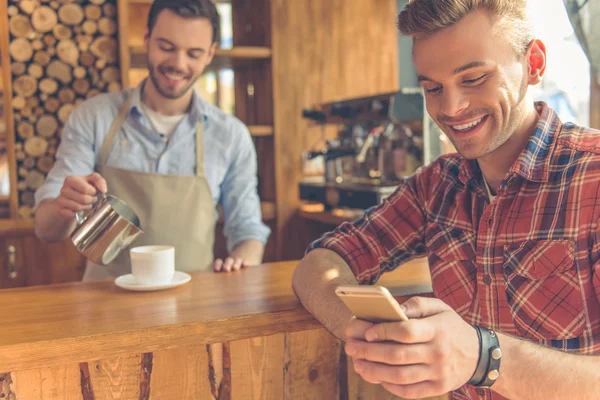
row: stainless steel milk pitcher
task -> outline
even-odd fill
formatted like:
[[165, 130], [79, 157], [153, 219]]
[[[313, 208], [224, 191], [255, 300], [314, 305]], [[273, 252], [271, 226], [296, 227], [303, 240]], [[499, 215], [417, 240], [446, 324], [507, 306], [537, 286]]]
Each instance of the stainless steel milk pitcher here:
[[93, 207], [90, 213], [84, 217], [78, 213], [77, 217], [78, 225], [71, 235], [71, 240], [80, 253], [93, 263], [100, 265], [108, 265], [116, 258], [121, 251], [129, 246], [137, 237], [143, 233], [139, 218], [131, 208], [121, 200], [114, 196], [100, 194], [99, 200]]

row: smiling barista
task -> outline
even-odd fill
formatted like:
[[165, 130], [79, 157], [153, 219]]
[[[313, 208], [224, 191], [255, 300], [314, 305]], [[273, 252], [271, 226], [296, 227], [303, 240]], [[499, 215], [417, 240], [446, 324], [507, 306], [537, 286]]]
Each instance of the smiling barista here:
[[[185, 271], [213, 269], [217, 271], [229, 271], [260, 264], [270, 229], [262, 223], [259, 198], [257, 194], [256, 155], [251, 136], [243, 123], [201, 99], [193, 86], [213, 58], [219, 36], [219, 16], [215, 5], [209, 0], [157, 0], [151, 5], [145, 39], [149, 77], [136, 88], [117, 93], [99, 95], [83, 103], [73, 111], [63, 130], [61, 143], [56, 155], [56, 162], [45, 183], [36, 193], [35, 231], [40, 240], [51, 242], [66, 239], [76, 226], [75, 213], [90, 209], [99, 192], [112, 194], [122, 199], [139, 215], [144, 232], [134, 245], [150, 244], [173, 245], [176, 249], [176, 269]], [[129, 252], [124, 250], [113, 263], [105, 267], [88, 263], [83, 280], [103, 279], [130, 273]], [[220, 203], [223, 209], [229, 257], [224, 260], [214, 260], [213, 253], [216, 207]]]

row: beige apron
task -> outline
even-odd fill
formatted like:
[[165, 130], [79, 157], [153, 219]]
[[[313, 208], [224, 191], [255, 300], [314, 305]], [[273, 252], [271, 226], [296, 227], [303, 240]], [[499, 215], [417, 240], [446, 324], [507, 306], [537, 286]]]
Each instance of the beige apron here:
[[[203, 124], [199, 121], [196, 125], [196, 176], [166, 175], [126, 170], [105, 165], [119, 131], [127, 116], [131, 99], [127, 99], [121, 108], [117, 117], [113, 122], [102, 146], [98, 171], [107, 181], [108, 193], [116, 196], [121, 199], [133, 209], [139, 217], [144, 233], [130, 246], [151, 245], [171, 245], [175, 247], [175, 270], [184, 271], [208, 270], [212, 267], [215, 223], [215, 209], [209, 185], [204, 173]], [[95, 280], [116, 277], [131, 272], [129, 248], [123, 250], [109, 266], [102, 266], [88, 262], [83, 280]]]

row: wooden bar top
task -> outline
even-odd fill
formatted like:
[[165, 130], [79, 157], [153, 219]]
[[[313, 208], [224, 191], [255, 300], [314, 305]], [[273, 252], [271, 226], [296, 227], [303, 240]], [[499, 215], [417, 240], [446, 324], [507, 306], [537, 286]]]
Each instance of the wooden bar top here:
[[[164, 291], [146, 292], [132, 292], [118, 288], [112, 280], [91, 282], [83, 282], [16, 289], [0, 290], [0, 302], [4, 310], [3, 325], [0, 331], [0, 371], [14, 371], [45, 366], [59, 365], [84, 360], [106, 358], [134, 352], [149, 352], [176, 346], [207, 344], [321, 327], [319, 323], [304, 309], [293, 293], [291, 286], [291, 277], [297, 261], [268, 264], [231, 273], [192, 272], [192, 281], [182, 286]], [[379, 283], [388, 287], [394, 295], [402, 295], [431, 292], [431, 283], [426, 259], [418, 259], [410, 262], [382, 277]]]

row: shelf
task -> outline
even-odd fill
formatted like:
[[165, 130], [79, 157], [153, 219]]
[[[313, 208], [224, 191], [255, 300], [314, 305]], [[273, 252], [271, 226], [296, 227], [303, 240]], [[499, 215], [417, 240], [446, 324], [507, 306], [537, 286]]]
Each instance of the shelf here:
[[[271, 202], [261, 201], [261, 210], [263, 223], [264, 222], [272, 221], [276, 219], [276, 207], [275, 203]], [[220, 206], [218, 206], [219, 218], [216, 224], [223, 224], [224, 220], [222, 210]]]
[[253, 137], [263, 137], [272, 136], [273, 134], [273, 128], [272, 126], [264, 125], [250, 125], [252, 126], [248, 126], [249, 131]]
[[[230, 49], [217, 49], [213, 60], [206, 70], [217, 70], [226, 68], [230, 68], [242, 66], [258, 62], [262, 62], [270, 60], [271, 56], [271, 49], [267, 47], [238, 46]], [[130, 46], [131, 68], [146, 68], [146, 49], [142, 46]]]
[[353, 209], [338, 209], [326, 210], [322, 204], [302, 204], [298, 211], [298, 215], [302, 218], [330, 225], [338, 226], [345, 222], [352, 222], [364, 214], [365, 210]]
[[262, 217], [263, 221], [272, 221], [276, 219], [276, 206], [274, 202], [267, 202], [263, 201], [262, 203], [261, 201], [261, 209]]

